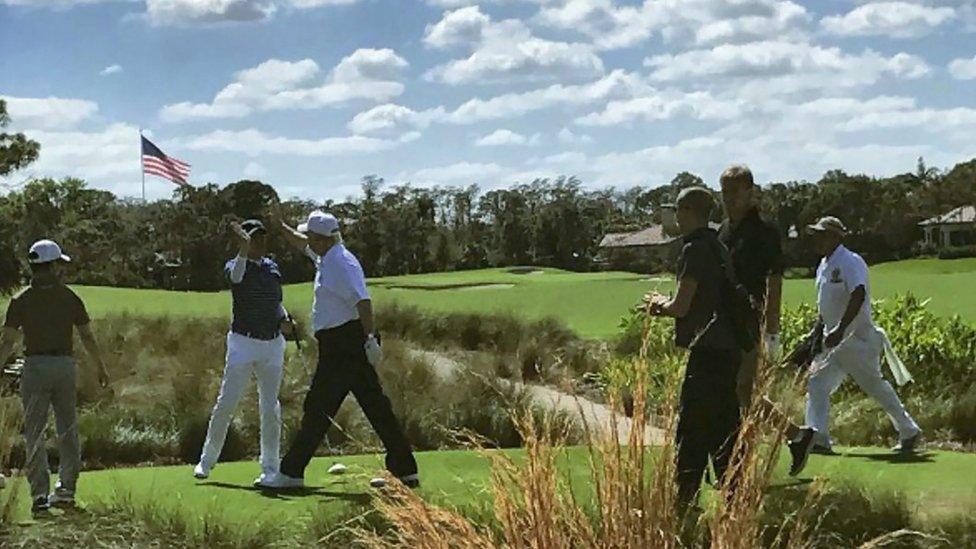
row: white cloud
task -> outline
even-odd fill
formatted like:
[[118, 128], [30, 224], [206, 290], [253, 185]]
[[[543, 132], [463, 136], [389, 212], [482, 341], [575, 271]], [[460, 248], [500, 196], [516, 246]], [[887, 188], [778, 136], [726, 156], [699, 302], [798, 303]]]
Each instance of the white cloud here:
[[900, 1], [894, 2], [874, 2], [860, 6], [843, 15], [825, 17], [821, 22], [822, 28], [828, 33], [841, 36], [887, 36], [897, 38], [909, 38], [923, 36], [932, 32], [938, 27], [956, 17], [956, 10], [950, 7], [935, 7]]
[[496, 178], [507, 170], [496, 163], [475, 163], [463, 161], [448, 165], [426, 168], [410, 173], [399, 174], [398, 180], [431, 185], [463, 185], [493, 183]]
[[567, 144], [587, 144], [593, 142], [593, 138], [591, 136], [584, 134], [577, 134], [568, 128], [564, 126], [557, 135], [557, 138], [560, 143]]
[[549, 0], [533, 20], [543, 25], [578, 32], [590, 38], [597, 48], [606, 50], [636, 46], [659, 32], [668, 43], [680, 44], [709, 45], [725, 43], [741, 43], [761, 40], [804, 37], [811, 18], [804, 7], [791, 1], [775, 0], [671, 0], [665, 2], [650, 0], [637, 4], [622, 4], [609, 0]]
[[1, 96], [7, 103], [7, 111], [12, 121], [14, 129], [21, 128], [26, 128], [47, 130], [58, 129], [73, 129], [81, 123], [94, 117], [97, 113], [99, 108], [97, 103], [86, 100], [53, 97], [41, 98], [32, 98]]
[[355, 134], [376, 134], [395, 135], [427, 128], [431, 122], [443, 117], [444, 111], [443, 107], [418, 112], [402, 105], [390, 104], [383, 104], [359, 113], [347, 124], [347, 128]]
[[571, 80], [594, 77], [604, 73], [604, 64], [589, 44], [554, 41], [538, 38], [521, 20], [511, 19], [495, 22], [476, 6], [446, 12], [439, 22], [427, 27], [424, 40], [428, 46], [443, 49], [458, 47], [471, 52], [467, 57], [453, 60], [427, 71], [427, 79], [452, 85], [522, 81]]
[[140, 174], [138, 129], [134, 126], [120, 123], [110, 125], [98, 131], [79, 131], [75, 130], [59, 131], [31, 130], [28, 136], [41, 144], [41, 154], [36, 162], [6, 179], [11, 182], [17, 182], [30, 177], [61, 177], [68, 176], [109, 183], [104, 187], [118, 194], [133, 196], [139, 193], [138, 185]]
[[968, 59], [964, 58], [954, 59], [948, 66], [950, 73], [954, 78], [961, 80], [971, 80], [976, 79], [976, 56]]
[[616, 98], [627, 98], [649, 92], [650, 88], [638, 75], [617, 70], [591, 83], [575, 85], [555, 84], [548, 87], [526, 92], [504, 94], [487, 99], [476, 98], [467, 101], [446, 116], [448, 122], [456, 124], [469, 124], [481, 121], [520, 116], [530, 112], [566, 105], [571, 106], [599, 103]]
[[836, 47], [829, 48], [807, 43], [785, 42], [757, 42], [740, 45], [723, 45], [708, 49], [693, 50], [675, 54], [664, 54], [645, 59], [644, 65], [652, 69], [651, 79], [671, 82], [725, 79], [736, 79], [754, 88], [764, 88], [787, 92], [803, 89], [840, 88], [873, 84], [883, 76], [913, 79], [927, 75], [931, 70], [922, 58], [902, 52], [888, 58], [869, 49], [860, 54], [849, 54]]
[[530, 137], [525, 136], [507, 129], [499, 129], [478, 139], [475, 144], [480, 147], [516, 146], [517, 145], [537, 145], [540, 140], [540, 135], [536, 134]]
[[350, 5], [358, 3], [361, 0], [290, 0], [289, 4], [297, 8], [304, 9], [331, 6], [339, 6]]
[[686, 93], [670, 91], [641, 97], [608, 103], [603, 111], [589, 114], [576, 119], [576, 123], [585, 126], [605, 126], [628, 125], [635, 121], [650, 122], [685, 117], [701, 120], [711, 120], [732, 119], [740, 114], [740, 108], [736, 101], [715, 99], [709, 92], [696, 92]]
[[318, 139], [297, 139], [270, 135], [255, 129], [248, 129], [239, 131], [219, 130], [201, 135], [175, 139], [170, 142], [180, 149], [210, 152], [234, 152], [255, 156], [263, 154], [279, 154], [301, 156], [334, 156], [361, 153], [376, 152], [393, 148], [397, 143], [390, 141], [360, 136], [330, 137]]
[[120, 73], [124, 70], [119, 64], [114, 64], [106, 67], [98, 74], [105, 76]]
[[401, 70], [407, 66], [407, 62], [390, 49], [361, 49], [341, 60], [323, 84], [315, 84], [321, 68], [311, 58], [293, 62], [274, 59], [268, 60], [257, 66], [237, 73], [235, 81], [223, 88], [210, 103], [197, 103], [183, 102], [164, 106], [159, 115], [164, 121], [173, 122], [203, 118], [245, 117], [256, 111], [295, 109], [312, 109], [343, 104], [355, 100], [382, 102], [402, 94], [404, 87], [397, 79]]
[[268, 19], [278, 10], [274, 0], [146, 0], [146, 13], [150, 22], [154, 25], [176, 25], [227, 22], [238, 22]]

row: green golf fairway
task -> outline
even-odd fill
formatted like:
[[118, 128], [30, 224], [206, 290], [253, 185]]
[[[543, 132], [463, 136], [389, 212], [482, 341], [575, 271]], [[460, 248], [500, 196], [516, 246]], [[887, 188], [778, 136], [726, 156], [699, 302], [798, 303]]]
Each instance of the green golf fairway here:
[[[529, 319], [555, 317], [585, 338], [608, 338], [617, 333], [620, 317], [649, 290], [668, 291], [674, 287], [670, 275], [647, 276], [623, 272], [573, 273], [552, 269], [541, 269], [532, 274], [512, 274], [506, 269], [479, 270], [370, 279], [371, 292], [378, 306], [394, 302], [440, 312], [506, 313]], [[876, 299], [909, 292], [930, 300], [931, 310], [944, 315], [957, 314], [976, 322], [976, 292], [970, 291], [976, 283], [976, 259], [943, 260], [920, 259], [874, 265], [871, 269], [872, 292]], [[93, 317], [126, 312], [137, 315], [156, 316], [161, 315], [230, 318], [230, 297], [228, 292], [208, 293], [78, 286], [77, 290], [86, 301]], [[311, 283], [285, 286], [285, 305], [299, 315], [308, 315], [312, 296]], [[814, 300], [813, 282], [808, 279], [790, 280], [784, 283], [784, 299], [787, 306]]]
[[[339, 523], [369, 507], [372, 491], [368, 486], [368, 479], [382, 469], [382, 456], [371, 455], [316, 458], [307, 470], [306, 489], [292, 492], [270, 493], [252, 488], [251, 483], [260, 470], [256, 462], [221, 463], [206, 481], [192, 479], [190, 466], [119, 469], [83, 473], [79, 486], [78, 500], [83, 504], [110, 504], [114, 501], [128, 500], [135, 509], [149, 505], [183, 515], [192, 521], [226, 521], [247, 528], [262, 524], [299, 523], [311, 521]], [[916, 515], [922, 519], [943, 517], [976, 509], [976, 454], [934, 451], [909, 458], [899, 458], [883, 448], [840, 448], [844, 455], [828, 457], [812, 455], [804, 473], [796, 479], [785, 476], [789, 454], [782, 452], [774, 487], [805, 484], [815, 477], [825, 477], [831, 483], [852, 483], [871, 491], [896, 491], [905, 494]], [[417, 457], [424, 483], [418, 493], [429, 502], [458, 509], [476, 521], [490, 513], [491, 503], [488, 462], [482, 454], [470, 451], [418, 452]], [[561, 452], [559, 462], [579, 497], [588, 497], [590, 477], [587, 448], [573, 447]], [[325, 471], [334, 462], [342, 462], [350, 468], [344, 476], [330, 476]], [[28, 517], [28, 500], [24, 498], [18, 515], [22, 520]], [[505, 450], [514, 459], [522, 459], [521, 450]]]

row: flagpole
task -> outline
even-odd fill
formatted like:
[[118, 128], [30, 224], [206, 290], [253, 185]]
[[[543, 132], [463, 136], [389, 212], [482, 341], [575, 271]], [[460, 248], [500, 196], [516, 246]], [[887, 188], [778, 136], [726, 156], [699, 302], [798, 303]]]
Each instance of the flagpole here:
[[140, 161], [142, 180], [142, 199], [144, 204], [146, 202], [145, 183], [145, 176], [144, 163], [142, 149], [142, 137], [141, 128], [139, 128], [140, 144]]

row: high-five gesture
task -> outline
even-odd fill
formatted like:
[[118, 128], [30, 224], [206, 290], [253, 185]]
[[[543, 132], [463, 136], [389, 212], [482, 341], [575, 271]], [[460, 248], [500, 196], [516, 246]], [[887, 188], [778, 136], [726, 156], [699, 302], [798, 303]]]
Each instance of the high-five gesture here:
[[244, 230], [238, 221], [231, 221], [230, 226], [238, 238], [239, 242], [239, 257], [246, 257], [250, 248], [251, 238]]

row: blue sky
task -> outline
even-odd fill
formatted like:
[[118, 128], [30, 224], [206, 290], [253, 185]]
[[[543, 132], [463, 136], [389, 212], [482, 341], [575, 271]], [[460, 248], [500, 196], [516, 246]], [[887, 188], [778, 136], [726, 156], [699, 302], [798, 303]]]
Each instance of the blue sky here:
[[[748, 162], [761, 182], [816, 178], [832, 167], [884, 176], [913, 169], [918, 155], [943, 168], [976, 155], [976, 0], [857, 1], [709, 0], [145, 0], [0, 0], [0, 95], [7, 100], [14, 128], [42, 142], [41, 160], [0, 183], [9, 187], [33, 176], [75, 175], [124, 197], [140, 194], [138, 130], [144, 128], [164, 151], [192, 164], [191, 184], [224, 183], [252, 177], [271, 183], [284, 195], [323, 200], [356, 195], [361, 176], [375, 173], [390, 182], [421, 186], [478, 184], [485, 188], [574, 173], [590, 188], [665, 184], [677, 171], [693, 171], [713, 184], [726, 164]], [[150, 199], [169, 196], [172, 184], [150, 176], [146, 185]]]

